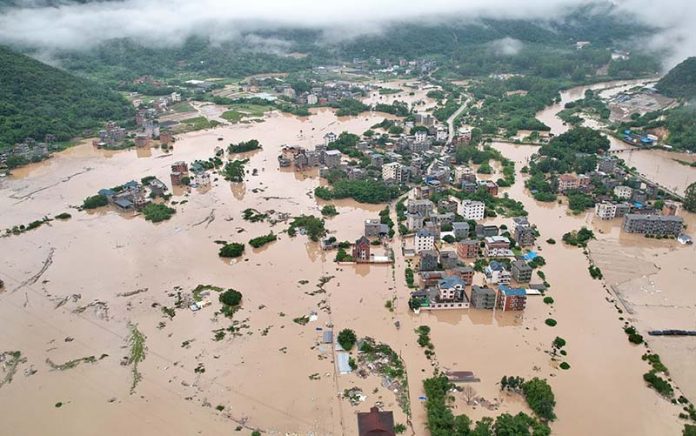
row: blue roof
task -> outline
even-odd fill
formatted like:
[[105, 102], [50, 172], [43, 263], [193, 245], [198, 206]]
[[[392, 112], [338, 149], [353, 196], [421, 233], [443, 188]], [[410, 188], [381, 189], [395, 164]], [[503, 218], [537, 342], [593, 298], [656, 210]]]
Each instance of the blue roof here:
[[489, 268], [494, 271], [501, 271], [505, 270], [505, 268], [504, 264], [501, 263], [496, 261], [491, 261], [489, 265]]
[[521, 288], [511, 288], [503, 284], [500, 284], [498, 288], [505, 296], [526, 296], [526, 290]]
[[115, 193], [112, 189], [102, 189], [98, 191], [98, 194], [106, 197], [110, 197], [116, 194]]
[[528, 261], [532, 260], [537, 257], [537, 253], [534, 251], [529, 251], [522, 257], [527, 261]]
[[123, 185], [123, 187], [127, 189], [130, 188], [135, 188], [139, 187], [139, 183], [134, 180], [131, 180]]
[[442, 279], [438, 282], [438, 286], [442, 288], [452, 288], [456, 286], [460, 286], [464, 287], [466, 286], [464, 281], [462, 280], [457, 276], [447, 276]]

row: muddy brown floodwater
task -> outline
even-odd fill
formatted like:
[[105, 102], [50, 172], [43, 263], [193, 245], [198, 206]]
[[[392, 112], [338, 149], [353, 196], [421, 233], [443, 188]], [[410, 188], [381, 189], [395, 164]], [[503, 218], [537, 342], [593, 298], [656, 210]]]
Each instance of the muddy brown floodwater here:
[[[417, 343], [416, 326], [431, 325], [437, 363], [441, 368], [473, 371], [482, 381], [474, 386], [481, 398], [502, 403], [496, 412], [469, 406], [457, 395], [456, 413], [467, 413], [473, 418], [528, 410], [519, 397], [501, 396], [497, 384], [503, 375], [548, 378], [556, 393], [558, 419], [551, 427], [561, 435], [679, 434], [678, 410], [646, 387], [641, 380], [648, 367], [641, 359], [642, 350], [628, 343], [607, 292], [587, 274], [587, 261], [581, 250], [539, 243], [555, 304], [549, 307], [533, 296], [523, 314], [473, 310], [416, 316], [409, 311], [400, 238], [394, 239], [395, 265], [341, 266], [304, 236], [287, 237], [287, 224], [249, 223], [241, 218], [242, 209], [318, 215], [322, 204], [310, 194], [320, 182], [315, 170], [304, 173], [278, 169], [276, 157], [283, 144], [315, 145], [327, 131], [360, 133], [386, 116], [375, 113], [339, 119], [330, 110], [322, 110], [304, 119], [271, 112], [263, 123], [241, 124], [179, 136], [172, 153], [134, 151], [102, 152], [84, 143], [39, 164], [27, 166], [0, 183], [0, 228], [4, 228], [67, 211], [74, 216], [66, 222], [56, 221], [18, 236], [0, 238], [0, 275], [7, 289], [0, 296], [0, 352], [19, 350], [24, 358], [11, 383], [0, 386], [0, 408], [3, 412], [2, 434], [44, 434], [49, 427], [53, 435], [131, 434], [212, 435], [230, 434], [238, 425], [274, 434], [355, 435], [357, 414], [379, 401], [395, 413], [396, 423], [408, 422], [393, 393], [375, 376], [337, 375], [330, 347], [319, 346], [322, 328], [353, 328], [359, 336], [370, 336], [391, 346], [405, 361], [409, 382], [413, 434], [426, 434], [421, 380], [432, 375], [433, 366]], [[207, 191], [174, 190], [177, 214], [159, 225], [106, 208], [85, 213], [70, 208], [100, 189], [153, 174], [169, 184], [169, 165], [179, 160], [207, 159], [216, 146], [254, 138], [263, 143], [263, 150], [246, 154], [249, 173], [239, 185], [216, 179]], [[174, 307], [178, 287], [187, 294], [200, 283], [240, 290], [244, 294], [242, 308], [234, 314], [236, 331], [215, 342], [213, 330], [229, 327], [233, 321], [213, 313], [220, 308], [215, 294], [208, 297], [212, 304], [195, 313], [183, 307], [170, 319], [159, 306]], [[567, 216], [564, 206], [535, 203], [524, 190], [521, 173], [508, 193], [524, 203], [545, 240], [591, 222], [591, 215]], [[375, 217], [383, 205], [362, 205], [345, 200], [335, 202], [340, 215], [327, 219], [327, 228], [340, 240], [355, 240], [363, 233], [363, 219]], [[128, 353], [129, 323], [135, 324], [146, 337], [146, 357], [139, 367], [143, 377], [131, 395], [131, 367], [119, 364]], [[216, 240], [245, 242], [272, 229], [280, 239], [230, 262], [218, 257]], [[558, 370], [547, 353], [555, 336], [566, 338], [570, 371]], [[495, 144], [521, 168], [535, 147]], [[51, 369], [45, 359], [60, 363], [105, 354], [103, 359], [61, 371]], [[368, 397], [357, 408], [338, 396], [350, 387], [359, 386]], [[292, 320], [316, 312], [317, 320], [301, 325]], [[547, 316], [559, 320], [555, 329], [543, 324]], [[321, 277], [334, 277], [319, 290]], [[384, 307], [394, 297], [394, 312]]]

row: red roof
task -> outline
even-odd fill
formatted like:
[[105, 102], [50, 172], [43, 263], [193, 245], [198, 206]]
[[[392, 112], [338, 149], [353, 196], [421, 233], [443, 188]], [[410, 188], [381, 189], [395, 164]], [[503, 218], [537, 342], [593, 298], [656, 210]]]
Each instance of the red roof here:
[[394, 420], [392, 412], [380, 412], [377, 407], [372, 407], [369, 413], [358, 413], [358, 426], [359, 436], [395, 436], [394, 427]]

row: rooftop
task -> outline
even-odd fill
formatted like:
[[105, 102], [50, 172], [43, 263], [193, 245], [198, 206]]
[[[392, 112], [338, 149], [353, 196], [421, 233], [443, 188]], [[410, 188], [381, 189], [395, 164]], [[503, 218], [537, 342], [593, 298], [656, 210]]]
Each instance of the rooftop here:
[[499, 291], [501, 292], [506, 296], [526, 296], [527, 293], [525, 289], [519, 288], [512, 288], [505, 285], [501, 283], [498, 287]]

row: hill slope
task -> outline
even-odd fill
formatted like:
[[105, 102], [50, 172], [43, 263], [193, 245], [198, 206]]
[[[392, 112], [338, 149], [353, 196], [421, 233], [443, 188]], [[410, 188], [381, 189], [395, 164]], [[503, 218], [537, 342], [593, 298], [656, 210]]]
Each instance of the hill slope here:
[[121, 120], [131, 117], [133, 109], [130, 104], [120, 95], [85, 79], [79, 78], [23, 55], [0, 46], [0, 149], [14, 144], [29, 136], [41, 141], [46, 134], [53, 134], [60, 140], [66, 140], [79, 135], [86, 129], [96, 127], [108, 120]]
[[691, 99], [696, 97], [696, 57], [690, 57], [672, 69], [660, 80], [656, 86], [659, 91], [663, 94], [670, 97]]

